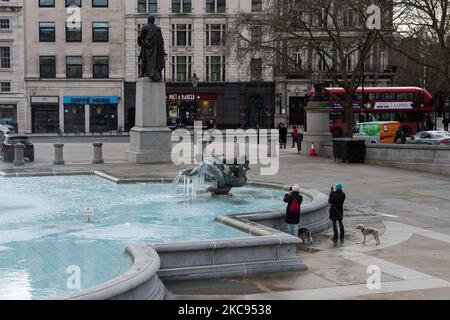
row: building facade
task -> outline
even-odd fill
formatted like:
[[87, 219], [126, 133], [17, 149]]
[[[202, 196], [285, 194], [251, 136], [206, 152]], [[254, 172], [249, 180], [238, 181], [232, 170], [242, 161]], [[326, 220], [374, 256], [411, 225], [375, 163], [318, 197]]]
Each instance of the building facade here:
[[23, 12], [23, 0], [10, 0], [8, 1], [0, 1], [0, 125], [12, 125], [19, 131], [26, 122], [26, 104], [24, 82], [24, 45]]
[[94, 132], [116, 130], [124, 127], [124, 90], [123, 86], [124, 76], [124, 1], [120, 0], [111, 1], [105, 0], [71, 0], [67, 1], [45, 0], [38, 0], [25, 2], [25, 76], [26, 94], [28, 105], [22, 130], [29, 133], [84, 132]]
[[274, 122], [275, 88], [272, 69], [264, 67], [262, 59], [254, 59], [250, 61], [240, 61], [227, 49], [226, 38], [226, 30], [238, 13], [245, 12], [258, 12], [263, 10], [263, 1], [253, 0], [134, 0], [126, 2], [125, 27], [126, 50], [125, 55], [126, 66], [125, 71], [125, 119], [127, 129], [133, 128], [135, 111], [135, 86], [139, 71], [137, 39], [141, 26], [147, 23], [147, 18], [150, 13], [156, 17], [156, 24], [161, 27], [165, 41], [165, 48], [167, 55], [165, 77], [167, 84], [167, 105], [168, 125], [183, 124], [189, 126], [196, 120], [206, 123], [212, 121], [220, 128], [272, 127]]
[[[303, 127], [306, 125], [306, 113], [305, 109], [308, 100], [307, 96], [312, 87], [311, 75], [316, 72], [324, 73], [327, 82], [331, 87], [335, 86], [335, 80], [330, 78], [324, 58], [319, 55], [314, 47], [306, 43], [296, 48], [286, 43], [281, 46], [290, 50], [283, 50], [283, 55], [291, 57], [282, 59], [280, 64], [275, 67], [274, 74], [276, 85], [276, 98], [275, 121]], [[339, 26], [340, 37], [350, 39], [349, 46], [358, 43], [358, 37], [366, 37], [360, 30], [360, 24], [366, 23], [357, 15], [361, 14], [352, 7], [346, 8], [344, 3], [337, 1], [338, 7], [334, 8], [320, 8], [320, 4], [314, 9], [313, 14], [319, 16], [312, 18], [310, 23], [308, 14], [303, 12], [299, 15], [307, 25], [316, 23], [315, 29], [312, 25], [307, 28], [314, 36], [315, 40], [324, 38], [324, 47], [329, 47], [329, 53], [333, 52], [333, 41], [328, 40], [329, 34], [338, 34], [335, 30], [328, 33], [324, 30], [334, 30]], [[392, 50], [381, 40], [373, 45], [365, 59], [359, 78], [362, 86], [369, 87], [392, 86], [397, 67], [392, 64]], [[382, 9], [382, 20], [384, 40], [389, 41], [393, 34], [392, 23], [393, 7]], [[360, 60], [360, 52], [349, 47], [348, 51], [353, 53], [348, 55], [345, 68], [350, 79], [355, 71]], [[283, 4], [280, 8], [288, 10], [288, 17], [300, 9], [294, 7], [299, 5], [289, 0], [278, 0]], [[327, 57], [328, 65], [333, 65], [335, 60]], [[300, 27], [296, 31], [300, 34], [304, 32], [304, 28]], [[307, 34], [306, 38], [311, 37]], [[294, 20], [298, 18], [289, 18]]]

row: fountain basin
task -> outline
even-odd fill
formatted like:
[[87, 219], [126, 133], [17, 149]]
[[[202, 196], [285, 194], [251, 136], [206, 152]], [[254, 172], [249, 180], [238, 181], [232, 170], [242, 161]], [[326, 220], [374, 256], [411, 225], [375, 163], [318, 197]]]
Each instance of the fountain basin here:
[[[232, 216], [221, 220], [219, 215], [210, 216], [211, 223], [217, 217], [214, 228], [224, 228], [219, 225], [232, 226], [227, 219], [246, 224], [249, 228], [238, 228], [239, 231], [226, 227], [232, 235], [225, 239], [213, 240], [175, 241], [150, 245], [144, 244], [153, 242], [148, 241], [128, 247], [128, 252], [133, 260], [124, 264], [129, 266], [119, 276], [85, 290], [69, 295], [60, 295], [60, 297], [70, 299], [161, 299], [165, 294], [159, 278], [165, 280], [222, 277], [236, 276], [275, 271], [303, 270], [307, 267], [296, 257], [296, 247], [301, 242], [298, 238], [289, 236], [281, 231], [283, 227], [277, 220], [282, 221], [283, 211], [280, 207], [284, 207], [280, 199], [284, 193], [280, 185], [271, 185], [255, 184], [252, 186], [276, 191], [276, 199], [281, 202], [270, 212], [260, 214], [265, 219], [262, 224], [251, 220], [253, 216], [258, 217], [259, 213], [244, 213], [252, 211], [247, 210], [240, 214], [233, 214], [233, 210], [227, 212]], [[148, 183], [155, 182], [162, 183], [171, 182], [171, 179], [160, 178], [150, 179], [118, 179], [104, 173], [95, 173], [115, 182], [111, 187], [127, 184], [143, 182]], [[123, 249], [132, 242], [128, 241], [122, 248], [117, 250], [119, 255]], [[100, 237], [108, 235], [97, 231], [95, 235]], [[117, 237], [123, 226], [111, 236]], [[82, 230], [78, 230], [78, 235], [87, 234]], [[62, 252], [65, 248], [62, 244], [58, 252]], [[271, 226], [268, 222], [271, 218], [274, 221]], [[46, 176], [41, 171], [38, 176]], [[110, 202], [118, 200], [111, 197]], [[273, 226], [281, 227], [278, 231]], [[47, 174], [53, 176], [55, 172]], [[159, 267], [156, 253], [159, 258]], [[32, 176], [30, 172], [26, 176]], [[138, 234], [133, 236], [140, 238]]]

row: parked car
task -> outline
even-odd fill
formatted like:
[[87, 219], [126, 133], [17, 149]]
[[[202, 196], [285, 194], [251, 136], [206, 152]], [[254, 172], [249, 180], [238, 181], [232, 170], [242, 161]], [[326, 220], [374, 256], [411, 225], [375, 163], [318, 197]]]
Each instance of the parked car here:
[[400, 123], [393, 121], [383, 121], [381, 122], [371, 122], [359, 123], [354, 127], [353, 131], [354, 135], [352, 136], [356, 139], [364, 140], [368, 143], [395, 143], [395, 138], [398, 131], [400, 127]]
[[0, 134], [6, 135], [8, 134], [12, 134], [16, 133], [14, 126], [10, 125], [6, 125], [0, 124]]
[[21, 143], [25, 145], [24, 154], [24, 158], [29, 161], [33, 163], [35, 155], [34, 152], [34, 145], [28, 136], [11, 135], [9, 134], [4, 135], [0, 134], [0, 154], [4, 162], [10, 162], [14, 161], [15, 157], [15, 149], [14, 144]]
[[422, 131], [424, 132], [420, 132], [415, 135], [411, 137], [407, 138], [407, 144], [415, 144], [438, 145], [450, 145], [450, 133], [446, 131]]

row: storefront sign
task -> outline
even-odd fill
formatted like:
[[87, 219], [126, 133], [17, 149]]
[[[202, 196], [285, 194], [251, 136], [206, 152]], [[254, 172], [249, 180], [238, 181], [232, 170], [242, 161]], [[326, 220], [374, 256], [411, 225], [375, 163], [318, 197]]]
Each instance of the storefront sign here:
[[65, 97], [64, 98], [64, 104], [72, 104], [89, 105], [93, 104], [94, 105], [99, 105], [118, 104], [118, 97], [114, 96], [67, 96]]
[[0, 105], [0, 109], [5, 110], [14, 110], [16, 107], [16, 105], [2, 104]]
[[59, 97], [42, 97], [35, 96], [31, 97], [31, 103], [44, 104], [49, 104], [47, 103], [55, 104], [59, 104]]
[[190, 101], [192, 102], [197, 100], [206, 101], [216, 101], [217, 99], [217, 94], [201, 93], [196, 94], [192, 93], [170, 93], [168, 94], [167, 95], [167, 99], [171, 101]]

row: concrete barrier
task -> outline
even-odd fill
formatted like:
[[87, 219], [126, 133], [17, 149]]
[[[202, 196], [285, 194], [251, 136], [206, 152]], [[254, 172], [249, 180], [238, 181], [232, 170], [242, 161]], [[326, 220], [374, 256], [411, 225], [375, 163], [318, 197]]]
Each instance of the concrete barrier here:
[[[418, 171], [427, 172], [445, 175], [450, 175], [450, 146], [431, 145], [397, 144], [367, 144], [366, 163], [399, 168]], [[332, 143], [322, 145], [323, 157], [332, 158], [333, 152]]]

